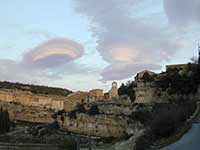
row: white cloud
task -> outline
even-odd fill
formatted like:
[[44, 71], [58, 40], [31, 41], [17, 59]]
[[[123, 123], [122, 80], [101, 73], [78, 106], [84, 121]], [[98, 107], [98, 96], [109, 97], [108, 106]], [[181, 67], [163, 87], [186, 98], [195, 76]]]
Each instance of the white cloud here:
[[17, 82], [21, 82], [39, 84], [48, 84], [48, 82], [52, 82], [55, 81], [60, 80], [64, 77], [63, 76], [75, 73], [79, 73], [83, 71], [84, 67], [82, 65], [81, 67], [74, 62], [76, 60], [83, 55], [83, 53], [84, 49], [82, 45], [74, 41], [68, 39], [60, 38], [53, 39], [49, 40], [32, 49], [25, 52], [22, 60], [18, 62], [13, 60], [5, 59], [0, 59], [0, 80], [4, 80]]
[[[139, 18], [134, 18], [129, 14], [134, 13], [134, 7], [143, 1], [131, 0], [104, 0], [100, 1], [96, 0], [77, 0], [75, 3], [75, 10], [82, 15], [88, 16], [91, 22], [91, 27], [90, 29], [93, 34], [93, 37], [97, 39], [97, 49], [100, 53], [104, 60], [111, 64], [106, 68], [105, 68], [102, 74], [103, 80], [124, 79], [132, 76], [137, 71], [144, 69], [148, 69], [155, 68], [155, 64], [158, 67], [161, 62], [170, 58], [173, 54], [179, 45], [178, 40], [174, 36], [163, 27], [158, 24], [156, 26], [149, 24], [145, 22]], [[127, 66], [123, 64], [132, 64]], [[113, 74], [118, 73], [118, 76]], [[118, 65], [119, 67], [114, 67]]]
[[168, 18], [170, 22], [179, 26], [186, 26], [190, 25], [194, 22], [199, 22], [200, 20], [200, 1], [198, 0], [163, 0], [164, 2], [164, 8], [168, 17]]

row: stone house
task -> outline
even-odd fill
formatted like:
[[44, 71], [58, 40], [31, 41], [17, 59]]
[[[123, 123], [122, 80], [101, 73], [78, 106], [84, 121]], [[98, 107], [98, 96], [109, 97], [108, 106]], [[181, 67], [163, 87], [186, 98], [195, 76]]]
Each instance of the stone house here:
[[136, 86], [134, 88], [136, 98], [135, 99], [135, 103], [150, 103], [154, 101], [155, 100], [156, 88], [154, 84], [154, 83], [150, 80], [154, 78], [155, 74], [156, 73], [146, 70], [143, 71], [138, 73], [135, 78], [135, 84]]
[[101, 89], [92, 89], [94, 90], [90, 90], [89, 94], [91, 95], [89, 96], [93, 96], [99, 98], [100, 98], [104, 96], [103, 90]]
[[65, 102], [64, 103], [64, 109], [67, 113], [68, 112], [74, 109], [78, 104], [82, 104], [87, 103], [88, 96], [90, 95], [89, 92], [84, 92], [78, 91], [80, 92], [76, 92], [68, 95]]

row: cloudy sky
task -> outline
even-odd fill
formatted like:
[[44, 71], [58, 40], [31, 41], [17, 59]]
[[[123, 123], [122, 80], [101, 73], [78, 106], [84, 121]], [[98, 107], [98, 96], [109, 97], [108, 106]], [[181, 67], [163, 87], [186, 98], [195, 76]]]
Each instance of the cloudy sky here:
[[106, 90], [110, 88], [110, 84], [114, 79], [120, 83], [132, 80], [136, 72], [148, 69], [158, 72], [164, 70], [165, 64], [184, 63], [190, 61], [190, 57], [197, 56], [197, 44], [200, 43], [200, 0], [58, 0], [0, 0], [0, 7], [0, 80], [37, 84], [68, 88], [75, 91], [80, 90], [86, 90], [94, 88], [102, 88]]

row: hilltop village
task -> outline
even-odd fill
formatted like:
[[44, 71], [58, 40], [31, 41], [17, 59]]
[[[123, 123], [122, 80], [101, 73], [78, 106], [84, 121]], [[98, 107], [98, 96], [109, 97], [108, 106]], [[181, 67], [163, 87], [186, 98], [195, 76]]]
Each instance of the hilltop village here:
[[[130, 150], [134, 147], [137, 150], [142, 150], [141, 148], [137, 149], [137, 145], [145, 145], [140, 143], [146, 138], [149, 138], [149, 139], [144, 141], [150, 141], [150, 143], [144, 143], [150, 145], [156, 140], [164, 136], [168, 136], [174, 133], [178, 128], [182, 127], [184, 123], [195, 111], [196, 107], [196, 103], [200, 98], [200, 81], [199, 77], [200, 69], [199, 64], [190, 64], [172, 65], [166, 66], [166, 71], [157, 74], [151, 71], [145, 70], [136, 74], [134, 81], [125, 86], [125, 90], [122, 90], [122, 86], [118, 88], [117, 82], [113, 82], [108, 93], [104, 93], [102, 89], [93, 89], [87, 92], [80, 91], [78, 92], [73, 92], [63, 89], [55, 90], [58, 92], [53, 92], [47, 87], [43, 88], [45, 92], [37, 92], [28, 85], [21, 84], [16, 88], [10, 83], [6, 83], [2, 82], [0, 85], [0, 106], [4, 109], [8, 110], [10, 118], [13, 122], [18, 121], [24, 121], [34, 123], [50, 124], [56, 122], [58, 123], [60, 129], [67, 133], [71, 133], [88, 136], [117, 139], [127, 139], [126, 143], [120, 143], [121, 147], [117, 145], [119, 147], [123, 150], [123, 144], [130, 146]], [[172, 117], [175, 122], [172, 122], [173, 129], [165, 128], [162, 123], [170, 124], [166, 118]], [[150, 138], [149, 135], [153, 135], [155, 136]], [[176, 109], [176, 115], [173, 113]], [[164, 118], [166, 120], [159, 121]], [[131, 91], [131, 97], [129, 94]], [[152, 142], [150, 139], [154, 139]]]
[[[117, 84], [118, 83], [114, 82], [112, 84], [112, 88], [110, 89], [108, 93], [104, 94], [102, 89], [94, 89], [88, 92], [79, 91], [74, 93], [68, 92], [64, 95], [65, 94], [60, 95], [54, 94], [36, 94], [28, 90], [14, 89], [4, 88], [0, 88], [0, 101], [2, 102], [20, 104], [18, 105], [33, 107], [43, 108], [57, 110], [64, 110], [68, 112], [69, 111], [73, 110], [78, 104], [85, 103], [89, 103], [97, 101], [107, 101], [113, 98], [119, 97], [118, 96], [118, 91]], [[27, 88], [28, 89], [28, 87], [22, 84], [21, 89], [23, 86]]]

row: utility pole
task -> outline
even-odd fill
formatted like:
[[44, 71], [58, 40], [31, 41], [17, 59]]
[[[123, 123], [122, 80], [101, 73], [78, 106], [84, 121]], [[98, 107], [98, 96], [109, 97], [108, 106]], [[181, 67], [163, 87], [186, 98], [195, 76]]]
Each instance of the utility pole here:
[[198, 44], [198, 64], [200, 64], [200, 44]]
[[92, 150], [92, 146], [91, 135], [89, 137], [89, 150]]
[[75, 149], [80, 150], [80, 138], [78, 137], [76, 137], [76, 144], [77, 148]]

